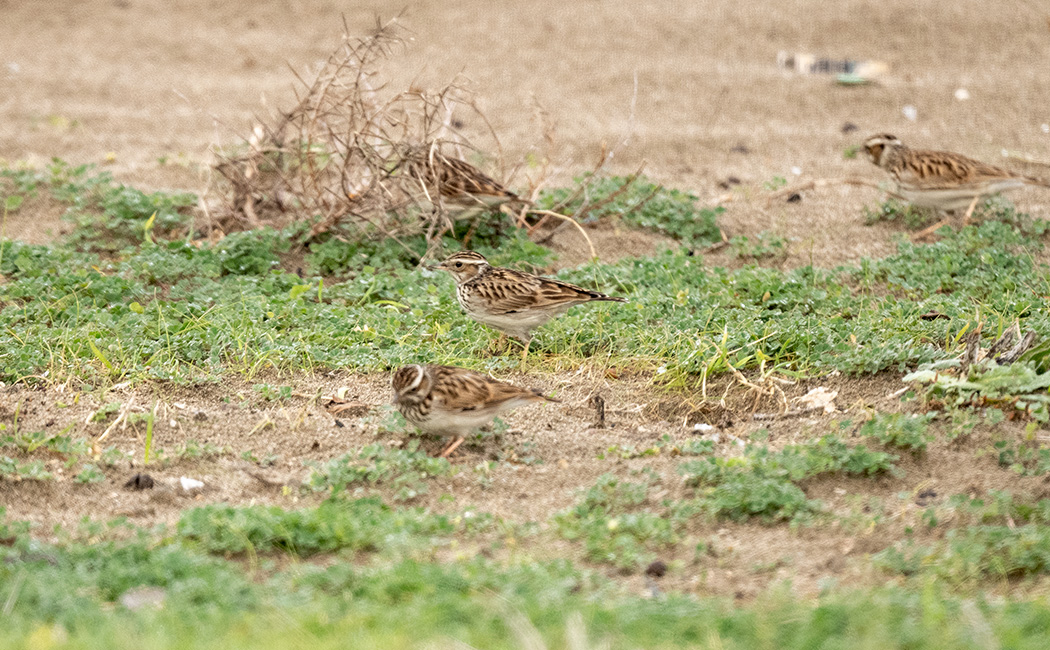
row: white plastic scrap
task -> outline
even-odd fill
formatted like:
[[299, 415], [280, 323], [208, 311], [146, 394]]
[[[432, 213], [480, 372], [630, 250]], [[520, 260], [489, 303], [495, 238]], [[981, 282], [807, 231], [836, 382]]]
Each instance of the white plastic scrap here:
[[839, 391], [830, 391], [824, 387], [818, 387], [810, 390], [807, 394], [797, 399], [803, 409], [821, 409], [826, 413], [833, 413], [837, 410], [834, 401]]
[[182, 489], [187, 492], [204, 488], [204, 483], [199, 480], [182, 476], [179, 478]]

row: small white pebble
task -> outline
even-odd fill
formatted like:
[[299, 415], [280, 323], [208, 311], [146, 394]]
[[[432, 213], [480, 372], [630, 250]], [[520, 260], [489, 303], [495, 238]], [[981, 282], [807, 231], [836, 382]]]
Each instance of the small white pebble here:
[[1045, 123], [1041, 125], [1041, 129], [1043, 133], [1050, 134], [1050, 124]]
[[656, 374], [659, 375], [663, 374], [667, 372], [667, 367], [665, 366], [661, 366], [656, 370]]
[[802, 172], [801, 168], [796, 166], [792, 166], [794, 167], [791, 167], [791, 173], [796, 176], [800, 176]]
[[969, 91], [965, 88], [958, 88], [954, 94], [955, 99], [959, 101], [964, 101], [970, 99], [970, 95]]
[[21, 68], [19, 64], [15, 62], [7, 62], [6, 66], [8, 70], [11, 74], [18, 74], [21, 72]]
[[911, 121], [915, 121], [918, 115], [917, 110], [914, 106], [910, 105], [906, 105], [902, 108], [902, 112], [905, 118]]
[[706, 423], [695, 423], [692, 430], [705, 433], [715, 430], [714, 426]]

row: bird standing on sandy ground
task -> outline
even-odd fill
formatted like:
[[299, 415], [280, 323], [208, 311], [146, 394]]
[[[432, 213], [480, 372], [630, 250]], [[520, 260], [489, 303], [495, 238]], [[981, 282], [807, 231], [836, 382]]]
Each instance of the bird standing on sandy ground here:
[[402, 367], [393, 373], [392, 382], [394, 394], [393, 403], [406, 420], [425, 432], [456, 437], [439, 456], [446, 457], [454, 451], [471, 431], [488, 423], [499, 413], [533, 402], [559, 402], [534, 389], [524, 389], [472, 370], [449, 366], [416, 364]]
[[[910, 149], [895, 136], [888, 134], [879, 134], [868, 137], [863, 146], [870, 161], [890, 174], [896, 183], [898, 195], [915, 206], [933, 208], [940, 216], [966, 208], [963, 221], [967, 224], [979, 198], [1029, 185], [1050, 187], [1050, 182], [995, 167], [953, 152]], [[918, 239], [937, 230], [950, 219], [946, 218], [915, 235], [912, 239]]]
[[522, 355], [523, 364], [527, 356], [533, 330], [578, 304], [600, 301], [626, 302], [625, 298], [613, 297], [564, 282], [506, 268], [491, 266], [484, 256], [472, 251], [464, 251], [453, 254], [435, 268], [449, 272], [457, 282], [456, 293], [458, 301], [470, 318], [523, 342], [525, 348]]

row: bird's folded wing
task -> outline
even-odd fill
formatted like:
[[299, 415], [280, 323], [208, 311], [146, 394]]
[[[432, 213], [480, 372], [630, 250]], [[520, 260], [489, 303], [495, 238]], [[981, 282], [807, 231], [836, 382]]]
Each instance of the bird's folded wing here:
[[899, 178], [902, 184], [912, 185], [926, 189], [950, 189], [991, 180], [1009, 178], [1014, 176], [1005, 170], [970, 159], [944, 152], [928, 151], [915, 156], [913, 160], [900, 171]]
[[591, 300], [601, 295], [564, 282], [534, 276], [507, 269], [493, 269], [492, 282], [479, 286], [477, 290], [486, 298], [489, 310], [495, 313], [507, 314], [530, 310], [539, 310]]
[[517, 198], [515, 194], [507, 189], [501, 184], [471, 165], [457, 159], [443, 157], [442, 160], [445, 164], [443, 181], [450, 190], [467, 194], [486, 196], [496, 196], [511, 199]]
[[[451, 391], [444, 398], [444, 405], [447, 409], [458, 412], [471, 411], [480, 411], [499, 406], [509, 400], [517, 398], [540, 400], [544, 399], [533, 391], [524, 389], [496, 380], [484, 375], [477, 375], [469, 378], [469, 387], [464, 385], [464, 390]], [[466, 379], [464, 376], [455, 379]]]

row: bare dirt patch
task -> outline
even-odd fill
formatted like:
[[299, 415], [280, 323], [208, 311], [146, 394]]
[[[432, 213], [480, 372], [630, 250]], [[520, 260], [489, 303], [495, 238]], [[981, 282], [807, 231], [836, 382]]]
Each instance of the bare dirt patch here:
[[[1040, 127], [1050, 120], [1038, 99], [1050, 95], [1050, 80], [1039, 65], [1050, 53], [1046, 13], [1027, 1], [1011, 0], [991, 17], [977, 3], [927, 2], [921, 12], [906, 2], [839, 4], [833, 12], [815, 0], [795, 0], [766, 6], [710, 1], [682, 5], [671, 11], [624, 2], [581, 5], [533, 4], [492, 8], [475, 0], [409, 5], [403, 19], [414, 35], [403, 55], [392, 61], [394, 79], [405, 85], [441, 85], [462, 71], [473, 83], [485, 114], [501, 138], [508, 171], [532, 153], [542, 153], [542, 131], [533, 114], [538, 101], [553, 120], [559, 182], [594, 165], [602, 140], [615, 150], [610, 170], [627, 175], [642, 165], [655, 180], [695, 192], [709, 202], [726, 193], [718, 184], [733, 175], [742, 181], [720, 225], [731, 235], [775, 231], [794, 240], [789, 263], [836, 264], [892, 251], [896, 228], [864, 225], [859, 210], [880, 200], [877, 191], [862, 187], [836, 187], [804, 193], [802, 201], [765, 207], [763, 184], [779, 176], [791, 181], [854, 175], [881, 181], [880, 171], [861, 159], [845, 160], [843, 152], [871, 132], [889, 131], [918, 146], [951, 149], [997, 164], [1003, 148], [1050, 160], [1050, 137]], [[341, 12], [353, 33], [372, 28], [377, 12], [392, 13], [385, 3], [366, 3], [347, 8], [330, 3], [224, 3], [199, 8], [151, 0], [96, 0], [41, 12], [27, 3], [6, 3], [5, 15], [21, 28], [6, 37], [0, 76], [10, 91], [0, 109], [0, 158], [41, 162], [58, 155], [75, 163], [96, 162], [140, 187], [203, 189], [212, 147], [248, 134], [256, 114], [267, 114], [293, 103], [291, 68], [303, 72], [319, 64], [341, 37]], [[798, 76], [774, 65], [780, 50], [888, 62], [891, 71], [879, 85], [841, 88], [824, 75]], [[1020, 209], [1045, 218], [1050, 205], [1047, 193], [1032, 188], [1015, 194]], [[480, 137], [486, 125], [466, 122], [463, 133]], [[911, 122], [901, 112], [904, 105], [916, 106], [918, 118]], [[972, 99], [959, 102], [953, 93], [965, 86]], [[847, 121], [858, 129], [843, 134]]]
[[65, 222], [62, 218], [66, 211], [66, 206], [49, 196], [42, 195], [25, 202], [19, 210], [8, 214], [2, 231], [5, 238], [17, 239], [29, 244], [47, 244], [72, 231], [72, 224]]
[[[8, 387], [0, 395], [0, 423], [23, 432], [39, 431], [92, 439], [111, 429], [101, 447], [112, 445], [130, 457], [104, 469], [103, 483], [79, 484], [58, 455], [45, 462], [55, 481], [0, 481], [0, 505], [11, 519], [33, 521], [43, 533], [58, 525], [74, 530], [83, 517], [103, 521], [121, 516], [138, 525], [174, 524], [183, 510], [208, 503], [271, 504], [294, 508], [318, 503], [325, 495], [304, 488], [312, 463], [320, 464], [371, 443], [400, 448], [414, 436], [387, 430], [390, 392], [387, 376], [334, 373], [328, 376], [267, 377], [268, 386], [289, 388], [290, 397], [270, 402], [258, 390], [260, 379], [202, 386], [125, 389], [96, 392]], [[776, 450], [836, 431], [841, 420], [864, 421], [872, 411], [898, 411], [899, 379], [887, 373], [873, 378], [832, 377], [784, 387], [790, 402], [818, 385], [837, 391], [840, 411], [756, 421], [754, 396], [743, 385], [712, 384], [713, 398], [705, 403], [697, 392], [660, 389], [644, 376], [609, 379], [600, 371], [544, 376], [513, 374], [505, 379], [555, 394], [562, 403], [521, 409], [506, 416], [507, 433], [463, 446], [454, 459], [455, 475], [429, 480], [429, 493], [407, 502], [446, 512], [486, 512], [516, 523], [537, 522], [544, 528], [555, 514], [570, 507], [603, 474], [611, 472], [626, 479], [653, 471], [660, 478], [658, 498], [687, 498], [676, 468], [684, 459], [671, 453], [625, 457], [620, 450], [652, 448], [667, 439], [680, 443], [701, 437], [716, 440], [717, 455], [736, 455], [753, 439]], [[921, 456], [900, 455], [900, 475], [871, 478], [821, 478], [804, 482], [803, 489], [846, 522], [800, 528], [694, 520], [688, 532], [703, 544], [702, 552], [687, 545], [662, 553], [661, 559], [677, 567], [662, 588], [745, 597], [757, 596], [769, 585], [788, 579], [803, 593], [815, 595], [828, 580], [879, 581], [864, 558], [897, 540], [906, 526], [919, 527], [924, 506], [914, 499], [922, 490], [934, 505], [955, 494], [986, 495], [991, 489], [1039, 493], [1046, 488], [1040, 478], [1023, 479], [997, 465], [991, 446], [993, 440], [1023, 438], [1023, 425], [1006, 423], [995, 430], [979, 430], [963, 444], [935, 443]], [[98, 422], [91, 415], [112, 402], [156, 413], [150, 465], [144, 465], [145, 431], [143, 423], [111, 427], [116, 412]], [[553, 537], [550, 547], [533, 549], [539, 557], [569, 555], [586, 564], [582, 551]], [[359, 406], [334, 415], [320, 395], [331, 395], [342, 386], [345, 400]], [[156, 482], [152, 489], [134, 490], [124, 484], [143, 472]], [[599, 428], [591, 397], [601, 394], [606, 404], [605, 426]], [[713, 410], [719, 412], [717, 429], [694, 426]], [[203, 489], [186, 491], [180, 483], [183, 476], [203, 482]], [[423, 439], [423, 447], [436, 454], [444, 442]], [[366, 489], [393, 500], [394, 487]], [[883, 523], [876, 529], [863, 525], [877, 516]], [[775, 400], [758, 403], [776, 412]], [[179, 455], [188, 446], [201, 451]]]

